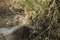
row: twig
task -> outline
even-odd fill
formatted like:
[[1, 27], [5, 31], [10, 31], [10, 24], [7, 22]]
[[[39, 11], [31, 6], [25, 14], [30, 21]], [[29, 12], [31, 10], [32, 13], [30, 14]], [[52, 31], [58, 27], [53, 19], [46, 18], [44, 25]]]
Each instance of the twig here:
[[41, 34], [42, 35], [52, 27], [51, 25], [55, 22], [51, 22], [51, 23], [48, 28], [44, 31], [38, 36], [37, 37], [32, 40], [34, 40], [40, 37], [41, 37]]

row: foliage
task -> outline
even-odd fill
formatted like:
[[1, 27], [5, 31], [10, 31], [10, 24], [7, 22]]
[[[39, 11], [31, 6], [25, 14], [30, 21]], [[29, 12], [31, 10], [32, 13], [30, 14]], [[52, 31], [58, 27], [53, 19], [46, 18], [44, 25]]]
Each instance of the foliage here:
[[[30, 20], [32, 20], [33, 25], [32, 26], [34, 26], [38, 32], [41, 34], [42, 32], [44, 32], [44, 30], [46, 30], [49, 27], [50, 27], [49, 30], [47, 30], [46, 34], [41, 35], [44, 36], [44, 37], [41, 38], [41, 40], [45, 39], [45, 40], [54, 40], [52, 38], [48, 38], [48, 36], [46, 35], [47, 33], [48, 35], [53, 35], [54, 36], [57, 35], [58, 33], [57, 34], [53, 34], [58, 31], [57, 30], [60, 27], [58, 26], [60, 24], [58, 23], [58, 15], [59, 15], [59, 10], [58, 10], [58, 6], [57, 6], [56, 0], [38, 0], [36, 1], [36, 0], [33, 0], [33, 1], [32, 0], [29, 0], [25, 3], [26, 6], [24, 7], [27, 8], [25, 10], [28, 9], [28, 11], [31, 11], [31, 10], [29, 10], [30, 8], [31, 7], [32, 11], [34, 11], [33, 13], [32, 12], [30, 14], [33, 14], [30, 16], [31, 17]], [[47, 36], [47, 38], [45, 38]], [[45, 36], [44, 36], [45, 35]], [[41, 36], [40, 36], [41, 37]], [[55, 37], [56, 38], [56, 37]], [[58, 40], [58, 39], [57, 40]]]
[[[27, 20], [30, 22], [31, 21], [30, 25], [31, 24], [30, 26], [33, 26], [36, 30], [38, 32], [39, 36], [33, 39], [36, 39], [36, 40], [58, 40], [58, 38], [60, 38], [60, 34], [59, 34], [60, 33], [60, 18], [59, 17], [60, 17], [60, 12], [59, 11], [60, 11], [60, 5], [59, 4], [60, 4], [60, 0], [28, 0], [27, 1], [25, 0], [24, 2], [23, 0], [18, 0], [19, 3], [24, 6], [23, 7], [24, 9], [23, 10], [27, 12], [25, 13], [25, 18], [23, 20], [25, 19], [28, 24]], [[26, 19], [25, 18], [26, 18]], [[40, 38], [41, 37], [41, 38]], [[54, 38], [54, 39], [53, 39]]]

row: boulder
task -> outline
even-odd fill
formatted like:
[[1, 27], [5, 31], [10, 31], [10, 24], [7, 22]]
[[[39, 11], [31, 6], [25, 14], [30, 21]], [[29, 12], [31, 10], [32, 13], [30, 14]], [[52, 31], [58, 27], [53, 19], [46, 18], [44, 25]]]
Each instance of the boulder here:
[[[0, 40], [30, 40], [33, 33], [34, 35], [36, 32], [31, 26], [27, 26], [23, 25], [25, 26], [15, 26], [11, 28], [0, 28]], [[31, 35], [31, 36], [30, 37], [30, 35]]]

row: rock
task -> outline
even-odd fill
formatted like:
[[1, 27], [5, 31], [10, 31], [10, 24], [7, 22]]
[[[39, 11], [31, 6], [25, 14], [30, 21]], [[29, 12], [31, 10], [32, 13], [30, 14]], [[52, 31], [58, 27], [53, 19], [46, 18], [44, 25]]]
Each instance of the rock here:
[[[0, 35], [0, 40], [30, 40], [29, 35], [30, 37], [30, 33], [31, 34], [34, 32], [36, 31], [30, 26], [23, 25], [25, 26], [15, 26], [11, 28], [2, 28], [0, 29], [0, 33], [1, 37]], [[31, 36], [32, 36], [33, 35], [31, 35]]]

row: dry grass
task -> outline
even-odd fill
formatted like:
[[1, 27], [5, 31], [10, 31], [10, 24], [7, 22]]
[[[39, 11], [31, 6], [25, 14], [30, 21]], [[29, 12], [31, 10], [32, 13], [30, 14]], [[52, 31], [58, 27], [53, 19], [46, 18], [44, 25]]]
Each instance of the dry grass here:
[[[60, 2], [59, 0], [48, 0], [50, 1], [44, 0], [29, 0], [25, 1], [27, 0], [23, 1], [20, 2], [21, 8], [23, 8], [24, 12], [25, 10], [24, 15], [25, 15], [22, 22], [24, 23], [22, 24], [29, 24], [34, 27], [35, 27], [38, 32], [40, 34], [37, 38], [36, 36], [36, 40], [58, 40], [60, 39], [60, 11], [59, 13], [60, 9], [60, 4], [59, 6]], [[11, 14], [14, 14], [14, 16], [16, 11], [14, 10], [15, 11]], [[19, 3], [19, 2], [18, 1], [18, 3]], [[12, 8], [13, 8], [13, 7], [12, 6]], [[15, 7], [14, 6], [14, 8], [15, 8]], [[19, 7], [18, 8], [19, 10]], [[19, 15], [19, 14], [18, 13], [18, 15]], [[7, 15], [7, 17], [8, 17], [8, 16]], [[14, 17], [13, 18], [14, 20]], [[17, 20], [17, 19], [16, 18], [16, 20]], [[20, 20], [20, 19], [19, 18], [19, 20]], [[19, 23], [20, 25], [20, 22]], [[15, 24], [14, 23], [14, 25], [15, 25]], [[53, 39], [53, 38], [54, 38], [55, 39]], [[35, 40], [35, 39], [34, 38], [34, 40]]]

